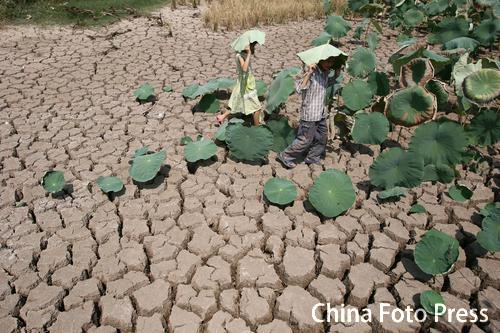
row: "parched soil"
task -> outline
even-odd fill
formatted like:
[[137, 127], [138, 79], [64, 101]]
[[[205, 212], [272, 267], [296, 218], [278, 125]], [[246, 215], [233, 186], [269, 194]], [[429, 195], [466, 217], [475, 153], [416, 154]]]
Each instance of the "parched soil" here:
[[[464, 203], [454, 202], [444, 194], [447, 186], [424, 183], [397, 202], [379, 204], [376, 190], [369, 187], [368, 169], [381, 148], [332, 142], [323, 166], [300, 165], [291, 172], [282, 168], [271, 153], [268, 163], [262, 166], [238, 163], [227, 157], [224, 147], [219, 148], [217, 161], [200, 166], [194, 174], [188, 172], [179, 138], [201, 134], [210, 138], [216, 131], [212, 115], [190, 112], [195, 102], [185, 103], [180, 93], [185, 85], [234, 74], [234, 57], [228, 45], [239, 33], [214, 33], [202, 27], [199, 10], [163, 10], [163, 19], [171, 25], [173, 35], [155, 19], [139, 18], [98, 30], [15, 27], [0, 31], [0, 159], [2, 165], [0, 195], [0, 326], [2, 332], [165, 332], [280, 332], [427, 332], [432, 322], [395, 324], [386, 318], [382, 323], [376, 310], [371, 324], [315, 323], [311, 316], [312, 305], [319, 302], [374, 309], [383, 301], [397, 307], [414, 306], [420, 292], [432, 289], [441, 290], [448, 307], [489, 309], [490, 322], [474, 325], [442, 320], [432, 324], [431, 332], [500, 332], [500, 255], [480, 253], [473, 236], [480, 230], [479, 209], [494, 201], [494, 191], [498, 191], [498, 146], [489, 152], [492, 163], [480, 174], [461, 170], [458, 182], [475, 190], [472, 199]], [[300, 63], [296, 57], [322, 29], [321, 20], [264, 27], [268, 37], [265, 47], [260, 47], [254, 65], [256, 76], [270, 83], [274, 71]], [[350, 176], [357, 190], [356, 205], [343, 216], [333, 219], [321, 219], [308, 204], [305, 196], [315, 177], [328, 167], [343, 170]], [[459, 259], [451, 275], [433, 278], [422, 273], [413, 262], [412, 250], [424, 231], [432, 227], [456, 237], [461, 243]], [[147, 144], [153, 151], [167, 146], [167, 164], [152, 184], [137, 186], [128, 176], [129, 161], [135, 149]], [[262, 198], [263, 183], [272, 175], [292, 179], [299, 188], [299, 199], [285, 210], [267, 204]], [[65, 196], [48, 196], [38, 183], [46, 169], [63, 170], [69, 187]], [[114, 174], [126, 181], [125, 191], [112, 200], [95, 185], [97, 176]], [[137, 105], [131, 93], [146, 80], [154, 85], [159, 99], [155, 105]], [[377, 51], [381, 69], [389, 70], [386, 59], [396, 48], [396, 32], [387, 30]], [[294, 95], [282, 112], [296, 119], [299, 100]], [[429, 214], [406, 214], [416, 200], [426, 207]], [[160, 92], [167, 83], [175, 89], [173, 93]], [[402, 143], [407, 142], [409, 132], [403, 131]], [[345, 48], [354, 49], [356, 44], [347, 42]]]

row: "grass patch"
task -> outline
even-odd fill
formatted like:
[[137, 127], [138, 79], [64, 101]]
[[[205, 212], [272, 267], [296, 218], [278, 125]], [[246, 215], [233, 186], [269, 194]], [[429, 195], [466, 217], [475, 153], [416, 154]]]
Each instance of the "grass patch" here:
[[[323, 1], [317, 0], [212, 0], [204, 15], [205, 24], [215, 30], [223, 27], [229, 30], [254, 27], [260, 24], [277, 24], [305, 19], [324, 17]], [[343, 14], [347, 7], [347, 0], [332, 0], [332, 9], [334, 13]]]
[[69, 0], [65, 1], [61, 0], [0, 0], [0, 22], [14, 24], [18, 24], [29, 23], [47, 25], [56, 24], [74, 24], [82, 26], [99, 26], [115, 22], [126, 16], [142, 15], [167, 4], [170, 3], [170, 0]]

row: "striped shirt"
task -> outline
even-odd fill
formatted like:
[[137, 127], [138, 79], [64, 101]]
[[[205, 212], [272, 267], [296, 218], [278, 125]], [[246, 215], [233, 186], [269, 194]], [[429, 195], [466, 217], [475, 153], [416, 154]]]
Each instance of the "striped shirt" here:
[[304, 88], [300, 89], [303, 79], [296, 81], [296, 92], [302, 97], [302, 101], [300, 115], [300, 119], [304, 121], [318, 121], [326, 117], [325, 96], [329, 81], [329, 71], [322, 71], [318, 66], [309, 79], [308, 85]]

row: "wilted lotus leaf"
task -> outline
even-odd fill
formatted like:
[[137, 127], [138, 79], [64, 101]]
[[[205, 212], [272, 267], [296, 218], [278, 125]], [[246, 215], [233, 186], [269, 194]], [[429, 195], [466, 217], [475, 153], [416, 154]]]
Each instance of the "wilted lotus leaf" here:
[[145, 101], [149, 99], [150, 97], [154, 96], [154, 88], [148, 83], [144, 83], [146, 84], [142, 84], [134, 93], [134, 95], [138, 100], [142, 101]]
[[339, 39], [342, 37], [346, 36], [348, 31], [351, 29], [351, 25], [340, 16], [328, 16], [328, 18], [326, 24], [325, 31], [330, 34], [333, 38]]
[[417, 58], [412, 60], [401, 68], [400, 81], [400, 85], [405, 88], [409, 86], [417, 85], [421, 86], [425, 86], [434, 76], [434, 69], [430, 60], [425, 58]]
[[282, 118], [279, 120], [272, 120], [266, 123], [266, 125], [269, 129], [273, 135], [274, 139], [273, 138], [273, 143], [272, 150], [276, 152], [281, 152], [291, 144], [295, 138], [296, 130], [290, 126], [289, 126], [287, 118]]
[[132, 161], [132, 164], [129, 170], [129, 173], [133, 180], [140, 182], [146, 182], [154, 178], [160, 169], [166, 157], [166, 152], [163, 150], [156, 153], [143, 155], [135, 157]]
[[423, 292], [420, 295], [420, 303], [426, 312], [432, 315], [435, 315], [437, 311], [436, 306], [436, 305], [440, 304], [444, 307], [444, 299], [438, 292], [431, 290]]
[[478, 71], [482, 68], [482, 64], [481, 60], [476, 63], [468, 63], [468, 52], [460, 57], [458, 61], [454, 64], [451, 75], [452, 77], [452, 81], [455, 87], [455, 92], [458, 97], [463, 97], [463, 90], [462, 85], [465, 78], [474, 72]]
[[385, 112], [389, 120], [395, 124], [407, 127], [415, 126], [433, 118], [436, 112], [436, 97], [425, 90], [425, 89], [419, 86], [411, 86], [411, 87], [400, 90], [388, 97], [388, 101]]
[[42, 185], [44, 189], [48, 192], [53, 193], [57, 193], [61, 191], [64, 187], [65, 183], [64, 174], [62, 171], [58, 171], [54, 170], [53, 171], [49, 171], [45, 173], [42, 179]]
[[217, 147], [213, 141], [205, 138], [200, 138], [202, 139], [188, 143], [184, 149], [184, 155], [187, 162], [194, 163], [201, 160], [206, 160], [214, 156], [217, 152]]
[[434, 121], [420, 126], [416, 129], [409, 146], [410, 151], [417, 153], [424, 159], [425, 165], [431, 164], [436, 165], [453, 165], [459, 162], [464, 151], [467, 145], [467, 141], [465, 132], [459, 124], [451, 121]]
[[375, 70], [376, 63], [376, 59], [375, 55], [372, 50], [364, 48], [357, 48], [354, 52], [348, 64], [348, 73], [355, 77], [362, 78], [367, 76]]
[[300, 69], [296, 67], [291, 67], [283, 70], [278, 74], [272, 82], [269, 89], [268, 93], [266, 111], [269, 113], [271, 113], [279, 107], [279, 106], [287, 101], [289, 96], [295, 91], [295, 82], [293, 78], [296, 74], [297, 76], [300, 71]]
[[112, 176], [99, 176], [96, 181], [100, 189], [105, 193], [114, 192], [118, 192], [122, 190], [123, 188], [123, 183], [119, 178]]
[[467, 132], [472, 135], [477, 143], [483, 146], [496, 144], [500, 139], [500, 113], [493, 110], [484, 110], [474, 117], [470, 123], [467, 128]]
[[345, 105], [350, 109], [354, 111], [360, 110], [366, 107], [370, 104], [373, 94], [372, 90], [370, 86], [367, 82], [360, 80], [351, 80], [342, 90], [341, 94]]
[[361, 144], [379, 144], [383, 142], [386, 138], [389, 131], [389, 123], [387, 119], [383, 114], [379, 113], [356, 113], [354, 124], [351, 135], [352, 135], [354, 142]]
[[273, 135], [265, 126], [256, 126], [250, 127], [239, 125], [235, 125], [230, 131], [226, 133], [226, 141], [231, 155], [240, 160], [249, 161], [257, 161], [265, 159], [273, 145]]
[[493, 44], [498, 37], [497, 37], [500, 31], [500, 20], [497, 18], [493, 19], [482, 20], [478, 27], [474, 31], [474, 36], [484, 45], [488, 45]]
[[294, 201], [297, 195], [297, 190], [296, 185], [292, 182], [286, 179], [278, 178], [271, 178], [264, 184], [264, 194], [269, 201], [276, 204], [281, 205], [286, 205]]
[[387, 189], [397, 186], [409, 188], [419, 185], [422, 178], [424, 166], [422, 158], [417, 154], [405, 151], [400, 148], [395, 147], [384, 151], [381, 153], [370, 167], [369, 172], [370, 181], [374, 186], [378, 186]]
[[462, 87], [465, 97], [474, 102], [481, 104], [487, 103], [492, 101], [500, 96], [500, 71], [496, 69], [482, 69], [469, 75], [464, 79]]
[[448, 93], [444, 87], [444, 83], [443, 83], [438, 80], [431, 80], [426, 84], [425, 88], [434, 95], [436, 96], [437, 106], [438, 106], [438, 110], [444, 108], [446, 104], [448, 101], [448, 97], [449, 97]]
[[491, 210], [488, 215], [483, 219], [482, 224], [482, 230], [477, 235], [477, 239], [480, 245], [487, 250], [493, 252], [500, 252], [500, 207], [496, 207]]
[[316, 210], [326, 217], [335, 217], [341, 214], [350, 208], [355, 203], [356, 195], [351, 180], [348, 175], [341, 171], [333, 169], [329, 169], [321, 173], [312, 186], [309, 191], [308, 197], [310, 202]]
[[422, 271], [431, 275], [439, 275], [448, 273], [450, 271], [457, 260], [459, 255], [459, 245], [457, 240], [442, 232], [432, 229], [425, 233], [415, 247], [414, 256], [415, 262]]

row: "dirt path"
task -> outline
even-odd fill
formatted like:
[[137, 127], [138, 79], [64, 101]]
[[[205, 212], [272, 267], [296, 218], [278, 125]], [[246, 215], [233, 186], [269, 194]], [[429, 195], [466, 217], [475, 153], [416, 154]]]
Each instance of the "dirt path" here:
[[[310, 308], [319, 301], [364, 307], [386, 302], [399, 306], [413, 305], [417, 294], [430, 288], [441, 289], [448, 305], [458, 307], [478, 306], [490, 309], [491, 322], [481, 326], [490, 332], [500, 331], [500, 257], [496, 255], [468, 261], [463, 248], [454, 275], [433, 280], [417, 270], [410, 256], [416, 240], [431, 226], [457, 237], [470, 255], [475, 249], [465, 248], [479, 228], [474, 222], [479, 208], [494, 200], [493, 182], [475, 173], [462, 173], [460, 182], [476, 189], [469, 204], [456, 204], [442, 195], [443, 187], [425, 183], [397, 203], [378, 205], [375, 191], [369, 192], [367, 170], [381, 148], [333, 144], [323, 167], [345, 170], [357, 188], [357, 203], [344, 217], [322, 221], [305, 203], [305, 192], [323, 168], [301, 165], [292, 171], [282, 169], [271, 153], [269, 164], [261, 167], [233, 162], [219, 147], [218, 162], [199, 168], [194, 175], [188, 173], [179, 139], [186, 135], [214, 135], [213, 116], [189, 112], [195, 103], [185, 103], [180, 94], [185, 85], [234, 74], [234, 58], [228, 46], [238, 33], [215, 33], [203, 28], [197, 10], [164, 10], [162, 14], [172, 29], [173, 37], [157, 21], [144, 18], [126, 21], [98, 31], [18, 27], [0, 31], [0, 160], [2, 165], [0, 195], [0, 325], [2, 333], [19, 332], [162, 332], [259, 332], [358, 332], [418, 332], [422, 325], [381, 323], [375, 317], [372, 323], [353, 326], [314, 323]], [[256, 76], [270, 83], [272, 72], [300, 63], [296, 57], [322, 29], [321, 20], [262, 28], [268, 33], [266, 46], [259, 49], [254, 67]], [[146, 144], [153, 150], [167, 147], [167, 165], [152, 185], [139, 188], [128, 178], [129, 160], [135, 150]], [[262, 184], [272, 175], [290, 178], [300, 187], [299, 200], [283, 211], [262, 202]], [[73, 192], [64, 198], [49, 198], [37, 182], [50, 167], [64, 171], [67, 182], [72, 184]], [[94, 185], [97, 176], [113, 174], [127, 181], [125, 193], [112, 202]], [[151, 82], [159, 96], [158, 104], [145, 116], [131, 94], [143, 82]], [[396, 48], [394, 32], [389, 31], [376, 53], [384, 61]], [[441, 332], [461, 332], [463, 324], [441, 322], [433, 326]], [[425, 205], [430, 214], [406, 215], [416, 198]], [[293, 118], [297, 115], [298, 99], [292, 97], [285, 110]], [[159, 92], [165, 84], [173, 85], [174, 93]], [[16, 201], [28, 205], [15, 208]], [[481, 332], [476, 325], [471, 332]]]

